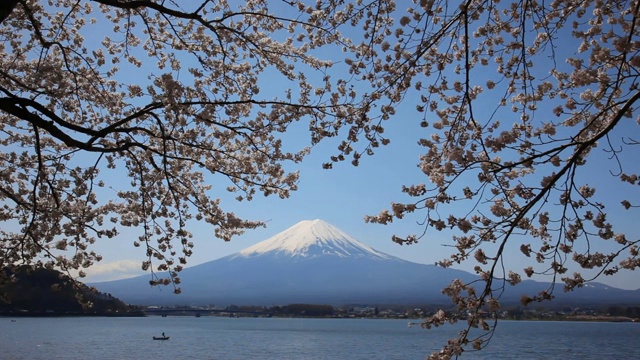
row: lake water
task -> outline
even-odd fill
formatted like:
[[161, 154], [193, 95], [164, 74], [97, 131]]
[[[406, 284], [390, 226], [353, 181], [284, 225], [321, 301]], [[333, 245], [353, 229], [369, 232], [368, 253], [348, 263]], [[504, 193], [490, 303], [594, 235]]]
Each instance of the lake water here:
[[[213, 359], [217, 360], [240, 359], [423, 359], [431, 352], [438, 349], [449, 338], [453, 337], [460, 327], [447, 326], [443, 328], [424, 330], [417, 327], [408, 328], [406, 320], [354, 319], [290, 319], [272, 318], [170, 317], [120, 318], [18, 318], [13, 322], [8, 318], [0, 318], [0, 359]], [[480, 352], [466, 353], [464, 359], [640, 359], [640, 323], [607, 323], [520, 321], [500, 321], [495, 335], [489, 347]], [[152, 336], [164, 332], [171, 337], [169, 341], [153, 341]]]

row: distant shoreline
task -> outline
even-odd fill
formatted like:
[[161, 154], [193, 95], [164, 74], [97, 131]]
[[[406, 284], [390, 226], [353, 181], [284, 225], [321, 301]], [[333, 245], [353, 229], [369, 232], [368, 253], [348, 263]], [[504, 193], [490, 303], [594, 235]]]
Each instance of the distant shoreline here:
[[[93, 317], [159, 317], [162, 315], [146, 314], [142, 311], [134, 311], [136, 312], [116, 313], [57, 313], [37, 312], [15, 313], [0, 313], [0, 318], [10, 319], [25, 318], [46, 318]], [[542, 321], [565, 322], [611, 322], [620, 323], [624, 322], [635, 323], [640, 323], [640, 319], [620, 316], [575, 315], [563, 316], [565, 317], [533, 318], [499, 318], [498, 321]], [[414, 323], [418, 327], [423, 318], [389, 317], [361, 316], [362, 317], [339, 316], [306, 316], [302, 315], [274, 316], [245, 316], [241, 315], [233, 317], [246, 318], [289, 318], [312, 319], [363, 319], [386, 320], [408, 320]], [[167, 317], [191, 317], [194, 315], [186, 314], [172, 314]], [[229, 317], [224, 315], [203, 315], [207, 317]], [[459, 322], [464, 322], [464, 319], [459, 319]]]
[[57, 312], [36, 311], [32, 312], [6, 312], [0, 313], [0, 317], [5, 318], [23, 318], [32, 317], [36, 318], [47, 317], [143, 317], [147, 316], [141, 311], [123, 312], [114, 312], [92, 313]]

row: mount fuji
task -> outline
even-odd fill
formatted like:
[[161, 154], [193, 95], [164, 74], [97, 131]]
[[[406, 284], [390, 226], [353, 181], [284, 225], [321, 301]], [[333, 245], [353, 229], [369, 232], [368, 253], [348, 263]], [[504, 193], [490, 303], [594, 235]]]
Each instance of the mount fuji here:
[[[185, 269], [180, 273], [182, 294], [174, 295], [170, 288], [150, 287], [148, 275], [133, 278], [93, 284], [99, 291], [111, 294], [130, 304], [163, 305], [187, 304], [192, 305], [214, 304], [219, 305], [273, 305], [297, 303], [336, 304], [362, 303], [373, 304], [408, 304], [412, 303], [449, 304], [449, 300], [440, 291], [456, 278], [466, 282], [474, 281], [478, 276], [464, 271], [414, 263], [380, 252], [354, 239], [339, 229], [321, 220], [303, 221], [276, 235], [232, 255]], [[524, 281], [517, 294], [511, 295], [515, 303], [522, 292], [535, 293], [549, 285], [532, 281]], [[610, 294], [620, 300], [620, 291], [635, 299], [640, 299], [640, 292], [608, 288], [615, 291]], [[597, 293], [601, 293], [603, 289], [596, 289]], [[583, 296], [591, 296], [583, 291]]]
[[280, 258], [291, 258], [295, 260], [325, 257], [354, 258], [367, 258], [373, 260], [391, 260], [396, 258], [378, 251], [354, 239], [336, 227], [321, 220], [317, 219], [312, 221], [303, 221], [276, 235], [266, 240], [249, 247], [230, 257], [230, 259], [245, 258], [253, 258], [265, 256]]

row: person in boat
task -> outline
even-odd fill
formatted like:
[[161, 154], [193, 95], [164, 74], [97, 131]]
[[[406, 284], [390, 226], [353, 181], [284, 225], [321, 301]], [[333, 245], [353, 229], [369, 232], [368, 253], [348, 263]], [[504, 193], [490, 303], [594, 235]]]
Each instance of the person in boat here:
[[166, 337], [164, 332], [162, 332], [162, 337]]

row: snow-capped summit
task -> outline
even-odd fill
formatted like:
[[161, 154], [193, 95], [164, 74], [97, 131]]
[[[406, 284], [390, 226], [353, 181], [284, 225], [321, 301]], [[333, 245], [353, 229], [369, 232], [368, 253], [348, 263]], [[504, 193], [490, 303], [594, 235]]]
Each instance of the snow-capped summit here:
[[325, 255], [330, 255], [342, 257], [364, 257], [380, 259], [390, 259], [394, 257], [378, 251], [365, 244], [354, 239], [336, 227], [320, 219], [302, 221], [282, 232], [270, 238], [245, 249], [238, 253], [236, 257], [251, 257], [267, 254], [310, 258]]

